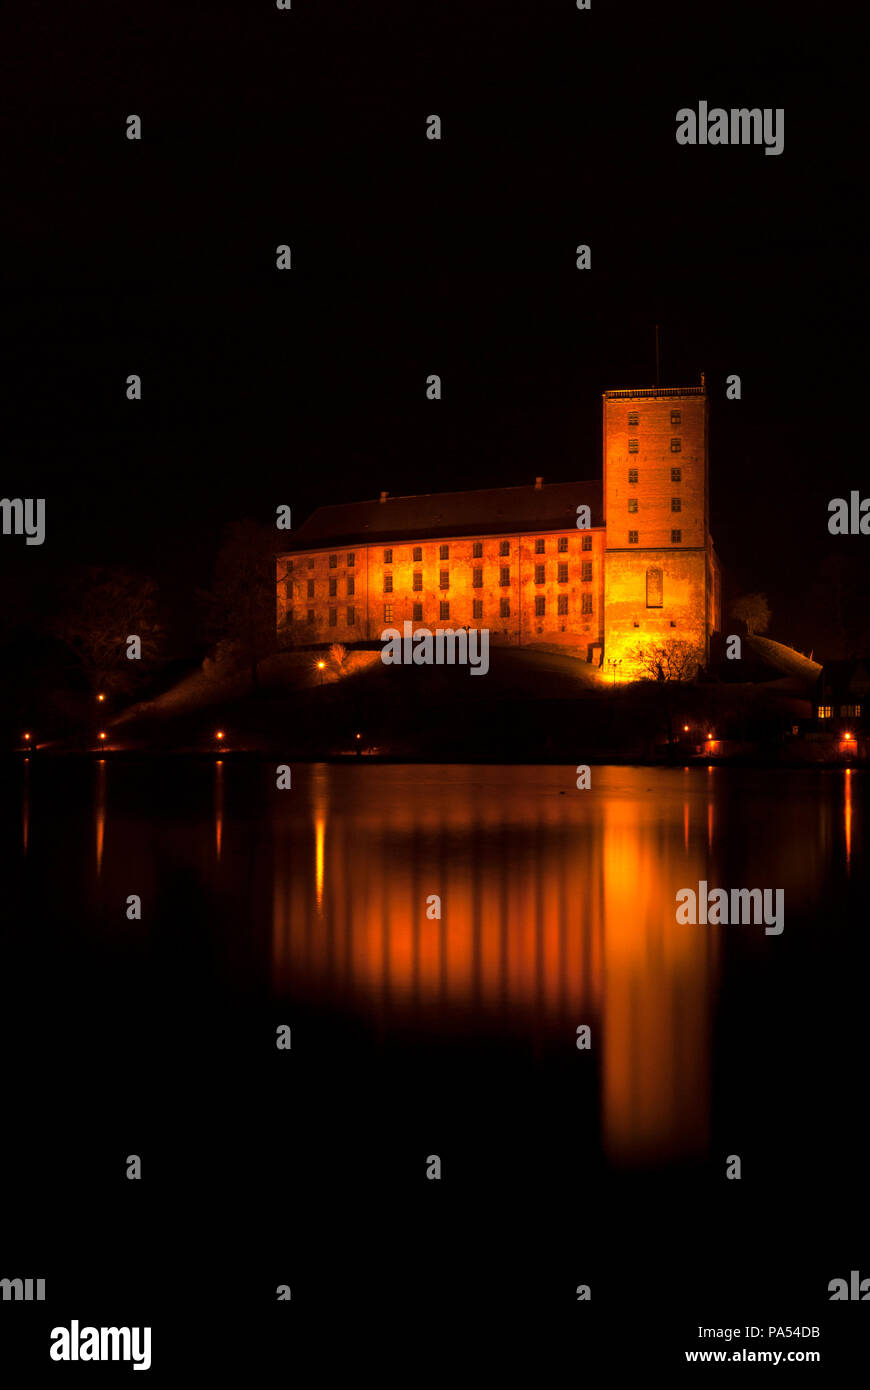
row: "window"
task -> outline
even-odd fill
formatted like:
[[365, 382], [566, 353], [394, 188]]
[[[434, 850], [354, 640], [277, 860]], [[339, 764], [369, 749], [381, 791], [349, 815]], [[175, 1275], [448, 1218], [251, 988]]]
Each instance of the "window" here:
[[502, 618], [506, 618], [510, 617], [510, 601], [507, 597], [500, 600], [500, 615]]
[[384, 575], [384, 592], [389, 593], [393, 592], [393, 576], [391, 572]]
[[449, 620], [450, 614], [450, 606], [449, 601], [445, 601], [441, 600], [439, 607], [440, 609], [439, 616], [441, 620]]
[[383, 556], [383, 564], [392, 564], [393, 560], [393, 553], [392, 548], [384, 549]]
[[592, 613], [592, 595], [587, 593], [582, 595], [581, 604], [581, 614], [588, 615]]
[[818, 708], [818, 719], [824, 719], [832, 717], [832, 707], [829, 705], [820, 706]]
[[534, 572], [535, 576], [534, 580], [535, 584], [545, 584], [545, 565], [536, 563]]
[[337, 568], [337, 554], [329, 554], [329, 568]]
[[629, 513], [638, 513], [638, 500], [636, 497], [628, 498], [628, 509]]
[[545, 616], [545, 597], [540, 595], [535, 597], [535, 617], [541, 617]]
[[681, 412], [677, 410], [671, 410], [671, 426], [681, 426]]
[[506, 566], [502, 566], [500, 569], [500, 586], [510, 586], [510, 569]]
[[681, 512], [681, 498], [677, 497], [672, 497], [671, 502], [671, 511], [675, 513]]
[[314, 610], [309, 609], [307, 612], [307, 621], [309, 624], [313, 624], [315, 620], [315, 615]]
[[568, 537], [559, 537], [557, 547], [559, 553], [566, 553], [568, 550]]
[[473, 542], [473, 558], [482, 558], [483, 554], [483, 547], [482, 542]]
[[314, 568], [314, 561], [313, 557], [308, 559], [307, 565], [309, 570]]
[[390, 624], [393, 620], [393, 603], [384, 604], [384, 621]]
[[337, 579], [331, 577], [328, 582], [329, 582], [329, 597], [336, 596], [337, 592]]
[[473, 574], [472, 581], [473, 587], [483, 587], [483, 571], [482, 567], [475, 567], [473, 570]]
[[568, 594], [558, 595], [558, 616], [564, 616], [568, 614]]
[[671, 530], [671, 544], [681, 544], [681, 530]]
[[860, 718], [862, 709], [861, 705], [844, 705], [840, 707], [840, 714], [842, 717], [853, 718]]
[[639, 412], [635, 411], [630, 411], [628, 414], [628, 426], [637, 426], [639, 423]]
[[422, 591], [423, 585], [423, 577], [422, 572], [416, 571], [412, 573], [412, 591]]
[[628, 469], [628, 479], [629, 485], [638, 485], [638, 469]]
[[310, 579], [307, 582], [307, 597], [312, 599], [315, 595], [315, 581]]
[[638, 453], [638, 439], [629, 439], [628, 443], [629, 453]]
[[355, 607], [349, 606], [346, 613], [347, 625], [354, 626], [356, 621]]
[[478, 599], [473, 600], [473, 619], [483, 619], [483, 601]]
[[413, 548], [412, 556], [413, 562], [422, 562], [422, 547], [417, 546]]
[[422, 621], [423, 617], [423, 607], [421, 603], [414, 603], [412, 606], [412, 620], [416, 622]]
[[586, 561], [582, 563], [581, 572], [581, 577], [583, 582], [591, 582], [592, 578], [592, 561]]
[[567, 562], [560, 562], [558, 565], [558, 583], [568, 583], [568, 566]]
[[663, 570], [658, 567], [649, 567], [646, 572], [646, 608], [659, 608], [663, 606]]
[[584, 535], [582, 538], [581, 547], [582, 551], [592, 551], [592, 539], [591, 535]]
[[351, 575], [347, 577], [347, 596], [353, 596], [355, 592], [355, 577]]
[[441, 561], [449, 559], [449, 545], [445, 544], [441, 544], [440, 548], [439, 557]]
[[676, 453], [681, 452], [681, 440], [678, 438], [672, 438], [670, 442], [670, 448], [672, 453]]
[[337, 623], [337, 609], [334, 607], [329, 607], [329, 626], [335, 626]]
[[501, 556], [508, 556], [510, 553], [510, 545], [509, 541], [502, 541], [500, 544], [500, 552], [499, 552]]
[[681, 482], [681, 468], [676, 467], [671, 469], [671, 481], [677, 483]]
[[348, 567], [355, 567], [355, 552], [348, 552], [347, 557], [347, 563]]
[[449, 570], [441, 570], [439, 574], [439, 587], [443, 590], [449, 588]]
[[638, 539], [639, 533], [635, 530], [630, 530], [628, 534], [628, 544], [638, 544]]
[[537, 538], [535, 541], [535, 554], [541, 554], [545, 553], [545, 543], [544, 538]]

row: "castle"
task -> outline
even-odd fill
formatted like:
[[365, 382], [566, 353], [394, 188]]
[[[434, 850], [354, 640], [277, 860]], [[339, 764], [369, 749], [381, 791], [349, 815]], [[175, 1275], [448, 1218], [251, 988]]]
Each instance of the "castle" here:
[[277, 557], [277, 620], [282, 639], [301, 645], [377, 641], [386, 627], [486, 627], [493, 644], [562, 646], [623, 681], [641, 674], [636, 652], [645, 645], [684, 641], [708, 654], [710, 638], [720, 625], [720, 575], [709, 527], [708, 402], [703, 375], [700, 386], [608, 390], [603, 393], [603, 481], [547, 484], [539, 476], [533, 485], [403, 497], [382, 493], [378, 501], [322, 506], [300, 527], [288, 549]]

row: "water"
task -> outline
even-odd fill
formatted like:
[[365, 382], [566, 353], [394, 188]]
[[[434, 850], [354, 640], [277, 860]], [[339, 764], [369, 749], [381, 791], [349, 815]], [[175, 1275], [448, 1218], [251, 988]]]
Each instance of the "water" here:
[[[7, 1257], [110, 1306], [119, 1280], [164, 1322], [191, 1297], [186, 1283], [153, 1282], [169, 1251], [199, 1289], [232, 1289], [255, 1319], [283, 1282], [300, 1308], [543, 1306], [576, 1318], [575, 1286], [588, 1281], [596, 1299], [660, 1322], [659, 1301], [678, 1345], [683, 1325], [727, 1316], [815, 1321], [828, 1314], [827, 1282], [867, 1260], [862, 1136], [867, 877], [863, 849], [868, 786], [863, 772], [593, 767], [591, 790], [578, 791], [573, 767], [296, 765], [291, 790], [277, 791], [271, 763], [164, 760], [19, 764], [7, 767], [2, 794], [5, 902], [1, 991], [5, 1094], [4, 1190], [19, 1194], [6, 1226]], [[773, 937], [760, 925], [678, 925], [674, 895], [699, 884], [784, 889], [785, 932]], [[85, 1213], [86, 1243], [58, 1239], [56, 1212]], [[142, 1155], [144, 1181], [126, 1182], [125, 1160]], [[725, 1181], [726, 1158], [742, 1158], [741, 1182]], [[441, 1183], [424, 1178], [430, 1154], [443, 1162]], [[291, 1051], [274, 1047], [280, 1025], [291, 1027]], [[576, 1049], [581, 1024], [591, 1027], [592, 1050]], [[141, 897], [142, 920], [128, 918], [129, 895]], [[684, 1288], [686, 1316], [674, 1314], [674, 1288]]]

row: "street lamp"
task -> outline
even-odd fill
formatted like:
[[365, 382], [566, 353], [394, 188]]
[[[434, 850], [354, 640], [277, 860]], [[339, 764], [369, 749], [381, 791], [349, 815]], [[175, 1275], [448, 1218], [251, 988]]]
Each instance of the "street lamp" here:
[[612, 684], [615, 689], [616, 670], [622, 663], [622, 659], [610, 659], [609, 664], [612, 666], [613, 676]]
[[101, 742], [107, 740], [107, 733], [103, 731], [100, 731], [98, 737]]
[[102, 702], [106, 699], [104, 693], [98, 693], [96, 698], [98, 702]]
[[218, 730], [215, 734], [216, 740], [220, 742], [224, 739], [225, 735], [223, 730]]
[[323, 683], [323, 673], [326, 662], [320, 659], [317, 663], [317, 667], [320, 672], [320, 682], [321, 688]]

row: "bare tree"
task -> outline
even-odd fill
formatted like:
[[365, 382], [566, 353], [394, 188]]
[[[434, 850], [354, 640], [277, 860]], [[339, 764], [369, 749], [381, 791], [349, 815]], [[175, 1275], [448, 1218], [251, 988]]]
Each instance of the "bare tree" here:
[[[90, 567], [73, 574], [67, 582], [64, 603], [53, 624], [54, 634], [74, 652], [93, 692], [122, 693], [131, 689], [143, 668], [158, 652], [162, 629], [157, 619], [156, 585], [152, 580], [119, 568]], [[141, 654], [137, 660], [128, 659], [128, 637], [140, 638]]]
[[767, 631], [771, 620], [771, 613], [766, 595], [762, 593], [755, 592], [743, 595], [734, 599], [729, 606], [729, 615], [733, 618], [744, 622], [748, 635], [760, 634]]
[[668, 639], [658, 643], [649, 643], [635, 649], [631, 657], [642, 669], [645, 678], [662, 683], [690, 681], [696, 676], [705, 659], [704, 647], [681, 639]]

